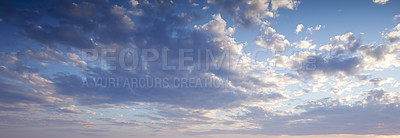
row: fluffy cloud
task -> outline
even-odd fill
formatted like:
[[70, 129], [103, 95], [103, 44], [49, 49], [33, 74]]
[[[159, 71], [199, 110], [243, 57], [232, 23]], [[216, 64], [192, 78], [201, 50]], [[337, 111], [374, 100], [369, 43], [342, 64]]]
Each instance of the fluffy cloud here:
[[389, 0], [373, 0], [374, 3], [383, 5], [387, 3]]
[[284, 48], [290, 45], [290, 43], [286, 38], [285, 40], [285, 36], [280, 34], [276, 33], [275, 29], [271, 28], [272, 27], [263, 26], [260, 30], [261, 33], [254, 41], [255, 44], [261, 47], [267, 48], [275, 52], [282, 52], [286, 49]]
[[398, 42], [400, 39], [400, 24], [397, 25], [397, 26], [392, 29], [394, 30], [390, 32], [383, 37], [392, 43]]
[[293, 43], [293, 46], [294, 44], [296, 48], [303, 49], [313, 49], [317, 46], [315, 45], [313, 45], [311, 40], [301, 40], [303, 41]]
[[[398, 134], [399, 122], [396, 117], [399, 113], [399, 93], [387, 91], [380, 87], [388, 85], [398, 86], [395, 77], [387, 78], [363, 72], [384, 70], [400, 66], [398, 58], [399, 25], [383, 36], [389, 43], [382, 45], [363, 45], [360, 38], [351, 32], [331, 37], [329, 43], [318, 48], [309, 37], [291, 44], [285, 36], [266, 24], [265, 18], [276, 17], [278, 8], [296, 9], [299, 2], [290, 0], [273, 0], [215, 1], [211, 0], [200, 4], [210, 8], [206, 12], [216, 12], [208, 22], [194, 11], [184, 12], [176, 4], [193, 5], [198, 11], [202, 11], [202, 7], [193, 3], [176, 3], [176, 1], [139, 1], [131, 0], [121, 4], [111, 4], [106, 1], [87, 1], [54, 3], [43, 10], [13, 10], [0, 14], [9, 13], [14, 16], [4, 16], [6, 23], [21, 28], [18, 34], [36, 42], [32, 48], [23, 48], [17, 52], [0, 52], [0, 122], [6, 126], [66, 126], [74, 132], [81, 132], [89, 135], [95, 132], [124, 127], [145, 129], [154, 132], [178, 131], [185, 134], [213, 134], [224, 133], [282, 135], [329, 134], [343, 133], [354, 134]], [[99, 57], [99, 62], [86, 61], [78, 50], [84, 48], [88, 50], [97, 50], [114, 49], [118, 52], [126, 48], [141, 50], [145, 49], [168, 50], [168, 65], [175, 65], [179, 63], [181, 49], [209, 50], [216, 59], [226, 58], [230, 62], [222, 62], [219, 68], [215, 66], [219, 60], [210, 62], [204, 61], [205, 53], [194, 56], [194, 60], [187, 62], [191, 67], [175, 70], [166, 70], [162, 68], [163, 60], [151, 61], [135, 70], [126, 70], [119, 66], [114, 69], [108, 68], [116, 62], [105, 61], [104, 57]], [[198, 78], [225, 81], [229, 87], [215, 88], [134, 87], [130, 88], [118, 87], [109, 84], [102, 87], [84, 87], [85, 80], [91, 86], [99, 82], [102, 84], [117, 79], [187, 78]], [[276, 53], [273, 57], [255, 59], [257, 53], [245, 53], [246, 42], [241, 43], [234, 38], [238, 26], [260, 24], [260, 32], [253, 42], [262, 50], [267, 49]], [[322, 25], [307, 28], [310, 33], [322, 29]], [[299, 24], [296, 29], [296, 33], [301, 32], [305, 25]], [[51, 22], [38, 22], [44, 18], [51, 18]], [[193, 67], [212, 65], [207, 69]], [[340, 129], [327, 129], [326, 125]], [[227, 19], [234, 19], [233, 26]], [[219, 10], [229, 14], [218, 14]], [[369, 90], [373, 85], [376, 89]], [[225, 55], [226, 50], [231, 53]], [[192, 52], [188, 56], [198, 53]]]
[[320, 30], [320, 29], [325, 27], [326, 26], [318, 25], [314, 27], [311, 27], [307, 28], [307, 32], [311, 34], [312, 34], [316, 31]]
[[[212, 20], [202, 25], [195, 26], [193, 32], [183, 32], [173, 39], [179, 39], [179, 41], [165, 42], [173, 37], [167, 33], [163, 34], [163, 29], [167, 30], [172, 29], [180, 30], [182, 28], [172, 28], [169, 26], [177, 24], [166, 24], [162, 23], [163, 26], [154, 29], [158, 31], [156, 39], [147, 43], [140, 43], [140, 40], [148, 40], [149, 36], [156, 35], [151, 32], [153, 26], [147, 26], [148, 22], [143, 22], [142, 29], [136, 30], [138, 43], [134, 47], [150, 47], [162, 49], [158, 45], [168, 46], [171, 51], [178, 51], [179, 47], [175, 46], [185, 46], [188, 48], [207, 48], [211, 50], [217, 58], [223, 57], [223, 50], [230, 50], [229, 58], [235, 62], [240, 62], [232, 68], [224, 66], [220, 69], [201, 70], [197, 72], [193, 72], [189, 70], [165, 71], [160, 67], [161, 61], [149, 63], [147, 70], [139, 70], [132, 72], [119, 68], [115, 70], [106, 71], [101, 68], [90, 66], [81, 73], [88, 78], [115, 78], [119, 77], [124, 78], [142, 78], [144, 73], [153, 77], [167, 78], [192, 76], [198, 78], [212, 78], [216, 79], [229, 78], [230, 84], [232, 88], [221, 89], [217, 88], [193, 88], [183, 89], [161, 88], [135, 88], [131, 89], [125, 88], [88, 88], [82, 87], [82, 80], [85, 79], [73, 74], [58, 73], [52, 77], [53, 86], [61, 97], [71, 97], [81, 105], [94, 107], [105, 104], [133, 104], [130, 102], [138, 102], [164, 104], [196, 109], [209, 109], [233, 107], [238, 106], [243, 103], [260, 102], [271, 102], [277, 100], [285, 99], [286, 97], [278, 93], [270, 92], [251, 92], [252, 90], [268, 88], [274, 86], [276, 82], [268, 80], [256, 75], [258, 72], [251, 72], [249, 61], [243, 60], [237, 61], [238, 57], [242, 55], [242, 48], [244, 44], [239, 44], [231, 37], [235, 29], [231, 27], [227, 27], [225, 20], [223, 20], [220, 14], [214, 14]], [[65, 55], [72, 63], [72, 65], [86, 66], [88, 63], [84, 62], [78, 54], [74, 53], [66, 53]], [[35, 59], [50, 61], [55, 61], [55, 59], [49, 59], [47, 55], [43, 53]], [[167, 22], [177, 18], [178, 16], [165, 15], [166, 20], [158, 20]], [[179, 58], [176, 54], [172, 54], [169, 58], [172, 63]], [[99, 42], [97, 46], [102, 47], [106, 45]], [[118, 48], [125, 47], [122, 45], [113, 45]], [[204, 62], [193, 62], [196, 64], [207, 64]], [[248, 73], [249, 76], [239, 75]], [[242, 80], [248, 80], [243, 84]], [[89, 80], [91, 84], [96, 83]], [[264, 75], [272, 75], [267, 73]], [[256, 93], [263, 93], [266, 95], [260, 94]], [[29, 53], [34, 53], [30, 50]]]
[[262, 23], [263, 19], [271, 17], [275, 17], [278, 16], [277, 12], [278, 8], [283, 8], [294, 9], [298, 6], [299, 2], [295, 0], [271, 0], [273, 1], [265, 0], [233, 0], [235, 1], [229, 0], [209, 0], [206, 2], [216, 5], [216, 7], [220, 9], [229, 13], [232, 17], [234, 21], [240, 25], [245, 26], [250, 26], [255, 23], [259, 24]]
[[394, 14], [393, 19], [395, 22], [399, 17], [400, 19], [400, 15], [395, 15]]
[[[397, 39], [398, 25], [392, 31], [383, 36], [387, 40], [392, 44], [386, 45], [375, 46], [361, 45], [361, 39], [358, 38], [351, 32], [341, 35], [334, 36], [330, 40], [332, 44], [324, 45], [318, 49], [322, 51], [317, 52], [313, 55], [302, 57], [303, 61], [300, 63], [293, 58], [288, 58], [286, 62], [287, 63], [292, 66], [292, 69], [296, 69], [301, 74], [307, 76], [311, 75], [312, 76], [322, 73], [322, 74], [340, 76], [349, 76], [357, 75], [360, 71], [371, 70], [381, 70], [386, 69], [392, 67], [399, 67], [399, 62], [397, 56], [399, 54], [399, 50], [397, 47]], [[302, 45], [306, 46], [310, 46], [312, 44], [300, 41], [293, 44], [298, 48], [301, 48]], [[301, 68], [297, 67], [301, 66]]]
[[139, 3], [137, 0], [130, 0], [130, 3], [132, 6], [133, 7], [137, 6]]
[[302, 30], [304, 27], [304, 25], [302, 24], [298, 24], [296, 28], [296, 34], [297, 34], [302, 31]]
[[299, 1], [289, 0], [272, 0], [271, 3], [271, 8], [274, 12], [275, 11], [279, 8], [283, 7], [285, 8], [292, 9], [292, 10], [297, 7], [297, 6], [300, 2]]

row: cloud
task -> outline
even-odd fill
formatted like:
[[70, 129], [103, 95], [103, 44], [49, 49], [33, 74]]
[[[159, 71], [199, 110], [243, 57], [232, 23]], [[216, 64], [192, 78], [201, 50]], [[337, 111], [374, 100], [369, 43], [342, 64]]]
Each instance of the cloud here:
[[316, 61], [314, 62], [309, 62], [303, 63], [303, 67], [299, 72], [307, 74], [312, 74], [321, 72], [322, 73], [330, 75], [334, 75], [343, 73], [347, 75], [352, 75], [356, 73], [358, 73], [359, 69], [357, 67], [358, 63], [359, 65], [361, 61], [361, 59], [357, 57], [351, 57], [347, 58], [337, 57], [326, 59], [325, 59], [321, 56], [317, 56], [313, 57], [310, 57], [306, 60], [311, 61]]
[[61, 26], [55, 27], [47, 25], [40, 26], [36, 26], [32, 25], [27, 26], [21, 34], [22, 35], [38, 42], [42, 44], [54, 47], [56, 43], [58, 43], [69, 46], [74, 47], [89, 48], [94, 47], [94, 45], [83, 31], [77, 26], [75, 26], [67, 24], [62, 24]]
[[[397, 123], [396, 116], [400, 111], [398, 107], [399, 100], [392, 101], [387, 99], [397, 99], [400, 93], [389, 93], [382, 89], [374, 89], [366, 92], [364, 96], [361, 100], [349, 105], [342, 103], [338, 100], [333, 98], [324, 98], [295, 107], [307, 110], [299, 114], [284, 115], [280, 116], [275, 114], [276, 113], [265, 108], [257, 107], [245, 107], [246, 109], [243, 114], [236, 114], [233, 116], [235, 120], [245, 121], [258, 127], [253, 128], [229, 130], [219, 129], [212, 129], [208, 131], [188, 133], [193, 135], [214, 134], [260, 134], [276, 136], [277, 135], [313, 135], [340, 134], [344, 133], [349, 134], [363, 134], [398, 135], [398, 132], [391, 131], [391, 129], [400, 127]], [[326, 128], [327, 125], [336, 129]]]
[[274, 52], [282, 52], [286, 49], [284, 48], [290, 45], [290, 43], [286, 38], [285, 40], [285, 36], [280, 34], [276, 33], [275, 29], [271, 28], [272, 27], [263, 26], [260, 30], [261, 34], [257, 36], [257, 37], [254, 41], [255, 44], [261, 47], [267, 48], [273, 51]]
[[396, 67], [400, 66], [397, 56], [399, 52], [399, 50], [395, 45], [397, 44], [391, 44], [391, 45], [371, 46], [361, 46], [358, 51], [364, 55], [363, 62], [363, 68], [366, 70], [380, 70], [392, 67]]
[[[58, 93], [65, 96], [72, 97], [82, 105], [93, 106], [104, 104], [133, 104], [130, 102], [139, 102], [170, 105], [187, 108], [198, 109], [213, 109], [234, 107], [248, 102], [272, 102], [278, 100], [285, 99], [285, 96], [261, 96], [265, 99], [261, 101], [256, 97], [258, 92], [244, 93], [256, 89], [270, 87], [274, 86], [275, 81], [270, 81], [259, 76], [256, 77], [256, 72], [249, 72], [252, 71], [247, 62], [243, 61], [233, 67], [224, 65], [219, 69], [202, 69], [196, 72], [188, 70], [177, 70], [167, 71], [162, 69], [160, 65], [162, 61], [159, 60], [154, 62], [149, 63], [146, 69], [133, 72], [119, 68], [116, 70], [107, 71], [96, 67], [90, 67], [82, 73], [85, 77], [80, 77], [75, 75], [60, 73], [54, 76], [52, 80], [53, 81]], [[134, 46], [138, 48], [145, 47], [152, 47], [158, 49], [162, 49], [165, 45], [172, 52], [177, 52], [181, 47], [176, 46], [184, 46], [188, 48], [197, 48], [202, 49], [207, 48], [212, 51], [215, 57], [218, 58], [225, 56], [223, 50], [231, 51], [227, 58], [235, 63], [238, 62], [238, 57], [242, 55], [242, 48], [244, 44], [239, 44], [230, 36], [234, 33], [235, 29], [231, 27], [227, 27], [226, 21], [222, 19], [221, 14], [214, 14], [212, 20], [202, 25], [196, 25], [193, 31], [184, 31], [177, 34], [175, 38], [180, 41], [168, 41], [172, 38], [169, 34], [158, 33], [169, 29], [176, 30], [168, 26], [172, 24], [163, 24], [157, 30], [157, 37], [149, 37], [156, 34], [150, 33], [154, 26], [143, 25], [143, 30], [138, 29], [138, 39], [148, 40], [150, 38], [154, 40], [144, 44], [138, 43]], [[143, 74], [149, 75], [152, 78], [166, 78], [170, 80], [174, 78], [187, 78], [188, 75], [192, 78], [214, 79], [221, 80], [227, 78], [231, 87], [225, 88], [161, 88], [153, 87], [145, 88], [101, 87], [82, 87], [82, 83], [85, 78], [89, 79], [89, 84], [93, 86], [96, 78], [120, 78], [122, 82], [123, 79], [138, 78], [146, 78]], [[178, 54], [170, 54], [168, 62], [174, 63], [179, 58]], [[81, 62], [76, 54], [66, 54], [69, 58], [77, 63]], [[204, 67], [207, 63], [204, 61], [197, 62], [196, 59], [193, 65], [199, 64]], [[176, 18], [176, 16], [166, 15], [168, 19], [162, 21], [168, 22], [172, 18]], [[116, 47], [122, 47], [120, 44]], [[249, 74], [247, 76], [240, 74]], [[247, 79], [246, 83], [242, 82]]]
[[87, 63], [86, 62], [82, 60], [80, 56], [74, 53], [67, 53], [68, 58], [72, 61], [72, 65], [82, 67], [86, 67], [87, 65]]
[[400, 13], [399, 15], [395, 15], [393, 16], [393, 20], [396, 21], [399, 17], [400, 19]]
[[382, 5], [386, 4], [389, 0], [373, 0], [374, 3]]
[[[12, 23], [21, 26], [22, 30], [20, 34], [43, 45], [53, 47], [58, 44], [68, 47], [83, 48], [95, 48], [95, 42], [110, 43], [124, 43], [130, 41], [129, 35], [134, 28], [134, 24], [126, 9], [117, 5], [113, 6], [106, 5], [107, 3], [103, 1], [80, 2], [78, 3], [63, 1], [59, 3], [48, 3], [45, 9], [41, 9], [41, 15], [37, 15], [32, 19], [26, 18], [28, 19], [21, 18], [22, 21], [10, 22]], [[27, 22], [31, 20], [38, 20], [45, 15], [55, 19], [56, 24], [44, 23], [39, 23]], [[16, 16], [11, 17], [24, 17], [17, 10], [12, 14], [19, 14]], [[38, 12], [33, 11], [28, 11], [30, 12], [24, 14], [38, 14]], [[9, 19], [13, 21], [18, 19]]]
[[107, 122], [113, 124], [111, 125], [124, 126], [136, 126], [140, 125], [138, 124], [134, 121], [129, 121], [121, 119], [111, 118], [103, 118], [99, 119], [99, 120]]
[[320, 52], [307, 56], [303, 56], [304, 60], [300, 62], [302, 63], [294, 62], [293, 61], [292, 68], [296, 68], [298, 72], [306, 76], [310, 76], [316, 75], [321, 73], [323, 74], [330, 75], [349, 76], [356, 75], [359, 71], [363, 69], [361, 65], [363, 60], [363, 58], [357, 56], [353, 56], [354, 54], [361, 45], [359, 40], [351, 32], [345, 34], [336, 36], [330, 39], [332, 44], [319, 48], [322, 50], [327, 50], [327, 52]]
[[52, 86], [53, 82], [37, 73], [22, 72], [20, 73], [16, 71], [11, 70], [4, 66], [1, 66], [0, 71], [2, 83], [1, 84], [0, 94], [3, 98], [0, 101], [2, 104], [0, 111], [22, 111], [24, 110], [34, 112], [42, 107], [46, 110], [55, 110], [64, 105], [63, 100], [53, 95], [54, 93]]
[[225, 20], [223, 20], [220, 14], [219, 14], [212, 15], [213, 19], [208, 23], [201, 26], [195, 26], [195, 29], [198, 30], [206, 30], [210, 32], [213, 36], [214, 37], [213, 41], [223, 41], [221, 40], [226, 37], [223, 36], [228, 35], [232, 35], [234, 32], [235, 31], [234, 28], [230, 27], [226, 29], [226, 27], [225, 29], [226, 24]]
[[374, 78], [368, 81], [372, 82], [374, 85], [375, 86], [379, 86], [386, 83], [392, 83], [396, 81], [392, 78]]
[[133, 7], [137, 6], [139, 3], [137, 0], [131, 0], [129, 1], [132, 6]]
[[307, 32], [311, 34], [312, 34], [316, 31], [320, 30], [320, 29], [325, 27], [325, 25], [321, 26], [323, 25], [318, 25], [316, 26], [314, 27], [316, 28], [311, 27], [307, 28]]
[[[392, 31], [383, 36], [387, 40], [392, 43], [388, 45], [373, 46], [363, 45], [361, 43], [361, 39], [356, 37], [352, 32], [347, 33], [342, 35], [333, 36], [330, 40], [331, 44], [326, 45], [319, 48], [320, 51], [313, 54], [308, 54], [308, 56], [302, 56], [303, 61], [299, 63], [299, 58], [294, 58], [297, 56], [292, 56], [287, 59], [286, 63], [290, 63], [292, 69], [296, 69], [300, 74], [313, 76], [322, 73], [328, 75], [350, 76], [357, 75], [360, 71], [371, 70], [381, 70], [386, 69], [392, 67], [399, 67], [399, 62], [397, 58], [399, 51], [395, 45], [397, 45], [397, 38], [396, 34], [398, 30], [397, 25]], [[293, 43], [298, 45], [298, 43]]]
[[393, 28], [391, 32], [387, 33], [384, 37], [384, 38], [392, 43], [398, 42], [400, 39], [400, 24], [397, 25], [397, 26]]
[[204, 10], [208, 10], [209, 8], [209, 6], [205, 6], [201, 9]]
[[31, 59], [36, 59], [41, 61], [50, 62], [64, 62], [66, 61], [64, 57], [63, 53], [60, 52], [53, 49], [48, 48], [44, 48], [40, 51], [28, 50], [25, 52]]
[[309, 40], [301, 40], [303, 41], [293, 43], [293, 46], [294, 44], [296, 48], [303, 49], [313, 49], [317, 46], [315, 44], [314, 46], [311, 42], [313, 41]]
[[297, 6], [300, 2], [299, 1], [291, 0], [272, 0], [271, 3], [271, 9], [274, 11], [278, 10], [277, 9], [282, 7], [293, 10], [293, 9], [297, 7]]
[[[25, 10], [17, 5], [2, 10], [2, 15], [9, 12], [11, 16], [4, 16], [4, 22], [19, 28], [19, 34], [35, 42], [31, 48], [22, 48], [17, 52], [0, 52], [0, 120], [5, 127], [20, 126], [44, 126], [48, 124], [52, 127], [67, 126], [73, 131], [89, 135], [97, 134], [101, 131], [118, 128], [124, 126], [162, 133], [176, 131], [186, 134], [243, 134], [291, 135], [326, 134], [398, 134], [399, 122], [396, 116], [399, 112], [399, 92], [387, 92], [382, 88], [390, 84], [396, 86], [395, 78], [387, 78], [368, 72], [388, 69], [400, 66], [398, 58], [398, 37], [399, 25], [382, 37], [389, 42], [381, 45], [363, 45], [361, 39], [351, 32], [332, 37], [328, 43], [318, 48], [311, 39], [305, 39], [292, 43], [284, 36], [268, 25], [266, 19], [279, 16], [276, 11], [280, 8], [295, 9], [300, 2], [287, 0], [283, 1], [249, 1], [209, 1], [209, 12], [217, 12], [211, 15], [211, 20], [202, 19], [193, 11], [182, 11], [178, 4], [193, 4], [190, 2], [182, 3], [174, 1], [130, 1], [115, 4], [104, 1], [89, 1], [50, 3], [42, 9]], [[233, 64], [222, 62], [219, 68], [214, 66], [218, 61], [207, 62], [203, 60], [206, 54], [194, 52], [187, 55], [195, 55], [193, 61], [186, 62], [193, 66], [177, 70], [164, 70], [162, 59], [149, 62], [135, 70], [126, 70], [119, 66], [114, 69], [109, 69], [117, 62], [103, 61], [104, 57], [99, 57], [99, 62], [92, 62], [84, 59], [79, 49], [96, 50], [115, 49], [117, 53], [126, 48], [137, 50], [150, 49], [161, 50], [168, 49], [168, 65], [178, 65], [180, 56], [179, 49], [209, 50], [217, 60], [224, 57]], [[117, 87], [109, 82], [133, 78], [142, 79], [164, 78], [171, 80], [175, 78], [197, 78], [225, 81], [229, 87], [215, 88], [200, 87], [196, 88], [152, 87]], [[257, 53], [245, 53], [246, 42], [236, 41], [235, 34], [239, 26], [260, 24], [260, 32], [253, 41], [261, 50], [268, 49], [276, 53], [273, 57], [263, 57]], [[310, 33], [320, 30], [323, 25], [307, 28]], [[298, 24], [296, 34], [304, 30], [304, 25]], [[191, 7], [200, 11], [206, 6]], [[209, 69], [193, 67], [211, 65]], [[38, 22], [50, 18], [52, 22]], [[83, 86], [86, 80], [90, 87]], [[233, 19], [233, 25], [227, 19]], [[377, 89], [368, 90], [371, 86]], [[229, 14], [219, 14], [224, 11]], [[230, 54], [223, 54], [229, 50]]]
[[304, 25], [302, 24], [298, 24], [296, 28], [296, 34], [297, 34], [302, 31], [302, 30], [304, 27]]
[[292, 10], [296, 8], [300, 2], [293, 0], [274, 0], [270, 1], [266, 0], [250, 0], [246, 1], [242, 0], [210, 0], [206, 2], [213, 4], [219, 9], [228, 13], [233, 17], [231, 17], [238, 25], [248, 27], [253, 25], [254, 24], [261, 24], [263, 19], [274, 17], [278, 16], [277, 12], [278, 8], [285, 8], [290, 9]]

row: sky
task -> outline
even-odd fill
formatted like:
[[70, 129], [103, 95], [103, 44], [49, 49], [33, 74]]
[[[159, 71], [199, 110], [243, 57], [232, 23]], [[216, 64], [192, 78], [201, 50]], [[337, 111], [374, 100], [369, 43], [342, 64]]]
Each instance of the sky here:
[[41, 138], [45, 137], [76, 138], [186, 137], [343, 137], [400, 137], [400, 120], [400, 11], [400, 0], [333, 0], [329, 1], [313, 0], [63, 0], [59, 1], [45, 0], [0, 0], [0, 138]]

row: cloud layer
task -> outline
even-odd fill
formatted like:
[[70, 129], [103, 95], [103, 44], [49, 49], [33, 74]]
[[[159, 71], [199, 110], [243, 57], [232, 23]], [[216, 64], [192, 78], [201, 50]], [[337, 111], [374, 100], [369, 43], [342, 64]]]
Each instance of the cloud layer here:
[[[400, 23], [382, 33], [383, 44], [364, 44], [360, 35], [351, 31], [332, 36], [322, 45], [315, 42], [312, 34], [316, 31], [326, 29], [330, 26], [320, 25], [298, 24], [294, 33], [291, 27], [290, 32], [302, 39], [296, 40], [285, 36], [279, 26], [273, 26], [275, 18], [279, 18], [280, 9], [294, 11], [302, 4], [297, 0], [209, 0], [205, 2], [193, 0], [189, 1], [158, 0], [154, 1], [140, 0], [133, 0], [118, 2], [104, 0], [98, 1], [65, 1], [56, 2], [50, 1], [22, 2], [5, 1], [0, 11], [0, 25], [9, 26], [13, 42], [4, 43], [5, 47], [0, 53], [0, 119], [3, 136], [13, 136], [6, 130], [22, 130], [36, 127], [40, 129], [34, 132], [76, 132], [77, 137], [95, 136], [100, 137], [109, 137], [118, 133], [121, 127], [121, 135], [132, 133], [138, 137], [151, 135], [168, 136], [197, 136], [221, 134], [255, 134], [275, 136], [282, 135], [372, 134], [381, 135], [399, 135], [400, 122], [398, 118], [400, 99], [398, 77], [389, 73], [398, 71], [399, 63]], [[206, 86], [200, 83], [207, 80], [223, 83], [224, 87]], [[246, 31], [251, 32], [254, 36], [240, 35]], [[382, 5], [389, 1], [372, 1]], [[129, 67], [134, 65], [136, 60], [138, 66], [134, 69]], [[165, 86], [178, 83], [177, 87]], [[240, 37], [251, 39], [244, 42]], [[248, 51], [256, 48], [255, 52]]]

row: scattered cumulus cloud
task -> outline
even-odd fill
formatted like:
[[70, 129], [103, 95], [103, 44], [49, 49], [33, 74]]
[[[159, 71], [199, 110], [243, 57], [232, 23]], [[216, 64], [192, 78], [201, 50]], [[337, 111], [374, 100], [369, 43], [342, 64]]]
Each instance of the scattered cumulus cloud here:
[[263, 20], [263, 19], [277, 17], [278, 15], [277, 9], [282, 8], [286, 8], [292, 10], [293, 10], [297, 7], [300, 2], [295, 0], [271, 0], [273, 1], [265, 0], [251, 0], [247, 1], [239, 0], [208, 0], [207, 3], [209, 3], [213, 4], [219, 9], [230, 14], [231, 15], [233, 20], [238, 24], [242, 26], [248, 27], [253, 25], [256, 24], [262, 24]]
[[383, 5], [387, 3], [389, 0], [373, 0], [374, 3]]
[[297, 34], [302, 31], [302, 30], [304, 27], [304, 25], [302, 24], [298, 24], [296, 28], [296, 34]]
[[[106, 1], [82, 1], [76, 2], [64, 1], [43, 6], [44, 9], [25, 9], [24, 5], [13, 5], [11, 10], [0, 10], [0, 15], [6, 14], [13, 15], [0, 18], [3, 23], [20, 29], [15, 30], [15, 38], [32, 45], [8, 44], [15, 47], [0, 53], [0, 123], [5, 127], [24, 129], [28, 127], [42, 127], [44, 132], [61, 132], [57, 128], [65, 128], [69, 132], [77, 132], [78, 137], [82, 135], [101, 136], [116, 129], [145, 130], [150, 135], [163, 135], [170, 132], [181, 133], [185, 136], [224, 134], [301, 135], [350, 134], [399, 135], [400, 93], [396, 90], [400, 85], [396, 76], [386, 77], [374, 74], [389, 70], [395, 72], [400, 66], [399, 54], [400, 24], [383, 34], [384, 44], [363, 44], [361, 38], [354, 31], [332, 36], [322, 44], [311, 37], [296, 39], [288, 37], [270, 22], [269, 18], [277, 18], [280, 8], [296, 10], [301, 2], [293, 0], [211, 0], [205, 2], [195, 1], [129, 0], [122, 4]], [[234, 63], [219, 68], [199, 69], [186, 68], [178, 70], [162, 70], [162, 59], [149, 62], [140, 70], [109, 69], [115, 62], [105, 60], [105, 57], [99, 57], [100, 63], [86, 61], [81, 50], [100, 50], [111, 49], [120, 50], [125, 48], [138, 49], [168, 49], [168, 64], [176, 64], [181, 56], [177, 51], [183, 49], [210, 50], [218, 60], [223, 57]], [[104, 78], [188, 78], [203, 78], [227, 81], [228, 88], [155, 88], [83, 87], [82, 83], [86, 81], [92, 85]], [[247, 52], [247, 46], [251, 44], [237, 40], [242, 29], [254, 30], [259, 33], [249, 41], [257, 46], [257, 52]], [[323, 25], [308, 27], [299, 23], [295, 30], [297, 34], [305, 28], [310, 35], [326, 26]], [[195, 57], [189, 64], [195, 66], [204, 66], [210, 64]], [[179, 4], [187, 4], [192, 10], [183, 12]], [[211, 15], [198, 14], [206, 9]], [[375, 3], [384, 4], [389, 0], [381, 1], [374, 0]], [[41, 22], [50, 17], [52, 22]], [[229, 50], [229, 55], [224, 55], [225, 50]], [[336, 129], [326, 129], [327, 125]], [[200, 59], [205, 54], [199, 53]], [[223, 66], [229, 62], [222, 62]]]
[[312, 49], [316, 48], [316, 46], [314, 43], [313, 45], [311, 40], [301, 40], [303, 41], [293, 43], [293, 46], [294, 44], [296, 48], [303, 49]]
[[133, 8], [134, 7], [135, 7], [140, 3], [136, 0], [131, 0], [129, 1]]
[[393, 20], [396, 21], [399, 17], [400, 19], [400, 13], [399, 15], [395, 15], [393, 16]]
[[392, 43], [398, 42], [400, 39], [400, 24], [397, 25], [397, 26], [393, 28], [391, 32], [387, 33], [384, 37], [384, 38]]
[[307, 28], [307, 32], [311, 34], [312, 34], [316, 31], [320, 30], [320, 29], [325, 27], [325, 25], [318, 25], [314, 27], [311, 27]]
[[286, 49], [284, 48], [290, 45], [290, 43], [287, 39], [286, 40], [284, 35], [277, 33], [276, 34], [276, 30], [268, 26], [263, 26], [260, 30], [260, 32], [261, 34], [257, 36], [257, 37], [254, 41], [255, 44], [261, 47], [267, 48], [275, 52], [282, 52]]

